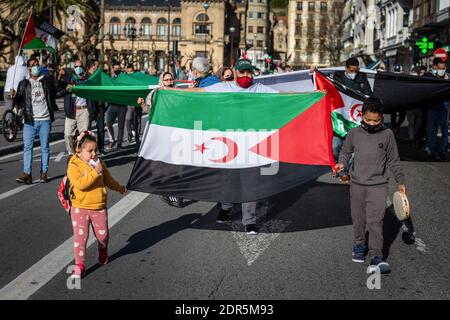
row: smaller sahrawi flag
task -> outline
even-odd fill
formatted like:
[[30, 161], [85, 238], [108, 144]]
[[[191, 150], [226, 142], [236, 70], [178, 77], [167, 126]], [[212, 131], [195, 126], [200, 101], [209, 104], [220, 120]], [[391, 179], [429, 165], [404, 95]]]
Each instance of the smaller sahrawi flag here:
[[359, 126], [362, 119], [362, 111], [363, 101], [369, 97], [360, 92], [347, 87], [344, 85], [339, 83], [321, 72], [317, 70], [314, 73], [314, 82], [317, 90], [323, 90], [327, 92], [326, 99], [332, 110], [332, 120], [334, 133], [342, 138], [346, 137], [347, 133], [353, 128]]
[[262, 199], [308, 182], [331, 170], [334, 165], [331, 144], [332, 136], [331, 113], [328, 105], [324, 102], [324, 94], [320, 92], [293, 94], [221, 93], [208, 93], [173, 91], [157, 91], [144, 138], [127, 187], [137, 191], [176, 196], [203, 201], [239, 203]]
[[54, 54], [56, 54], [56, 47], [57, 41], [64, 33], [52, 25], [37, 17], [31, 14], [28, 20], [24, 34], [20, 45], [20, 49], [30, 50], [33, 49], [46, 49], [50, 50]]

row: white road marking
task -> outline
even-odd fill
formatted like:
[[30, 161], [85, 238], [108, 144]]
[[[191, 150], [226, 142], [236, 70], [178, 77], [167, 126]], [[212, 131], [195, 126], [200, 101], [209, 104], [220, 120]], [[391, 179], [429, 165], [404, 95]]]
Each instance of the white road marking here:
[[32, 184], [28, 185], [25, 184], [21, 186], [0, 194], [0, 201], [4, 199], [14, 195], [18, 193], [33, 187], [40, 184], [39, 181], [39, 179], [35, 179]]
[[55, 162], [60, 162], [62, 159], [66, 154], [66, 152], [60, 152], [55, 158]]
[[291, 223], [291, 221], [277, 220], [272, 220], [262, 224], [259, 228], [257, 235], [248, 235], [242, 231], [243, 227], [241, 223], [232, 223], [232, 234], [236, 241], [241, 252], [247, 261], [247, 265], [251, 266], [256, 260], [270, 245]]
[[[48, 282], [69, 264], [73, 261], [73, 236], [47, 255], [0, 290], [0, 300], [23, 300], [28, 298]], [[110, 229], [144, 200], [148, 197], [148, 194], [132, 191], [112, 207], [108, 211], [108, 220]], [[87, 245], [88, 247], [96, 241], [94, 237], [90, 237]]]

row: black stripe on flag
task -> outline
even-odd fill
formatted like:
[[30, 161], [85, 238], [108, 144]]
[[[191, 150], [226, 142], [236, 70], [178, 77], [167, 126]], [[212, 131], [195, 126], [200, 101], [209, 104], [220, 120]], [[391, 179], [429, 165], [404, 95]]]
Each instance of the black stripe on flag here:
[[[235, 169], [227, 169], [168, 164], [163, 162], [149, 160], [139, 157], [136, 162], [126, 188], [132, 190], [170, 196], [175, 196], [202, 201], [239, 203], [253, 201], [266, 198], [311, 181], [330, 171], [330, 166], [308, 165], [302, 165], [286, 163], [278, 163], [278, 172], [274, 175], [261, 175], [262, 167], [258, 167]], [[263, 170], [269, 170], [268, 164]]]

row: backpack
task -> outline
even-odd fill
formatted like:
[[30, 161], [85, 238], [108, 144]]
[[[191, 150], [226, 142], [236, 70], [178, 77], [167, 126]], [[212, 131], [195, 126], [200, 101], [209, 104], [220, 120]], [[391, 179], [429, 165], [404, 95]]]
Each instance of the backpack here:
[[70, 196], [72, 192], [70, 184], [70, 180], [68, 179], [67, 175], [65, 175], [60, 184], [58, 190], [58, 197], [60, 201], [66, 212], [70, 215], [70, 210], [72, 205], [71, 201]]

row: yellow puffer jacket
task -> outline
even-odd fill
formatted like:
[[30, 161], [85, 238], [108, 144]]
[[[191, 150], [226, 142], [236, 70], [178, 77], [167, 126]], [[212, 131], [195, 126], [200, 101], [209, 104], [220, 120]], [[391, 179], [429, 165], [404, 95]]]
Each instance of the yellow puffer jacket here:
[[120, 191], [121, 186], [110, 174], [104, 162], [102, 160], [103, 171], [100, 175], [87, 163], [76, 155], [75, 155], [69, 160], [67, 174], [70, 181], [72, 207], [74, 207], [86, 209], [97, 210], [105, 209], [107, 202], [107, 192], [106, 187], [116, 191]]

